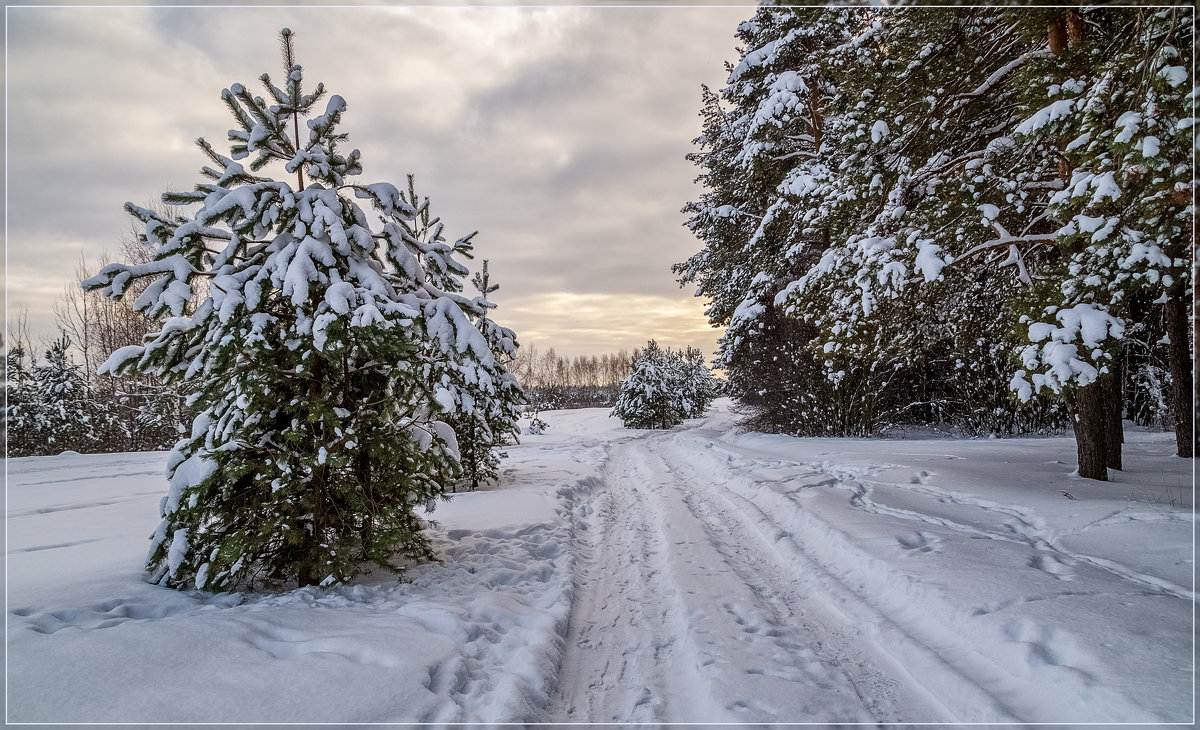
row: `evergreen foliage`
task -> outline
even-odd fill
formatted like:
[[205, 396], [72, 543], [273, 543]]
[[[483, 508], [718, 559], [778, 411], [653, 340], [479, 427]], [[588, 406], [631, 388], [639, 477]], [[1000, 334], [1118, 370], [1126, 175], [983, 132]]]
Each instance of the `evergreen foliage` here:
[[622, 384], [617, 402], [610, 416], [621, 418], [624, 427], [640, 429], [668, 429], [688, 418], [701, 417], [717, 394], [715, 384], [699, 350], [689, 347], [685, 353], [661, 348], [655, 340], [650, 340], [645, 348], [634, 353], [631, 374]]
[[496, 307], [487, 297], [499, 289], [499, 285], [491, 283], [487, 260], [483, 260], [482, 271], [473, 275], [472, 284], [479, 293], [476, 302], [482, 306], [483, 313], [474, 317], [476, 326], [487, 342], [493, 357], [493, 363], [484, 369], [483, 376], [463, 385], [466, 409], [451, 418], [460, 448], [460, 459], [463, 472], [462, 478], [472, 490], [485, 483], [499, 480], [499, 459], [504, 455], [499, 448], [517, 443], [520, 432], [518, 424], [525, 399], [522, 389], [508, 369], [516, 356], [517, 344], [514, 332], [499, 325], [488, 317], [488, 312]]
[[[1191, 382], [1190, 328], [1181, 326], [1192, 298], [1192, 256], [1195, 104], [1192, 68], [1193, 10], [1174, 8], [1070, 11], [1062, 23], [1076, 28], [1063, 47], [1032, 62], [1019, 78], [1025, 92], [1007, 166], [997, 177], [1012, 190], [1035, 181], [1056, 183], [1009, 201], [1000, 213], [1019, 221], [1038, 210], [1048, 223], [1044, 239], [1026, 244], [1046, 246], [1051, 254], [1037, 270], [1037, 285], [1023, 290], [1013, 303], [1029, 339], [1020, 351], [1021, 368], [1011, 384], [1024, 400], [1038, 393], [1065, 394], [1073, 404], [1084, 389], [1108, 375], [1118, 374], [1129, 339], [1124, 334], [1153, 313], [1146, 303], [1168, 310], [1167, 339], [1179, 347], [1173, 380]], [[1175, 422], [1180, 455], [1192, 454], [1191, 413]], [[1191, 394], [1186, 386], [1175, 393], [1176, 406], [1190, 413]], [[1030, 37], [1039, 31], [1027, 23], [1022, 28]]]
[[678, 355], [680, 375], [679, 374], [680, 386], [679, 395], [684, 419], [698, 418], [702, 416], [717, 396], [717, 383], [708, 367], [702, 352], [698, 348], [688, 347]]
[[[1059, 428], [1075, 404], [1071, 393], [1109, 373], [1113, 392], [1132, 391], [1134, 401], [1154, 401], [1142, 388], [1162, 390], [1163, 355], [1150, 346], [1123, 356], [1124, 331], [1169, 328], [1153, 309], [1192, 300], [1188, 244], [1192, 223], [1191, 73], [1182, 60], [1192, 57], [1190, 8], [826, 8], [763, 8], [737, 30], [744, 49], [722, 92], [702, 91], [703, 133], [692, 156], [706, 191], [684, 209], [704, 248], [674, 271], [710, 300], [709, 321], [726, 329], [718, 359], [752, 426], [800, 434], [867, 435], [904, 422], [946, 424], [969, 432], [1008, 434]], [[1189, 359], [1172, 354], [1173, 382]], [[1188, 331], [1169, 336], [1187, 354]], [[1190, 393], [1176, 393], [1171, 400], [1190, 409]]]
[[41, 424], [37, 382], [34, 378], [23, 347], [19, 344], [15, 344], [8, 349], [6, 358], [5, 407], [6, 445], [8, 456], [23, 456], [36, 454], [42, 443]]
[[[141, 344], [145, 336], [157, 329], [155, 322], [131, 306], [149, 283], [145, 280], [131, 281], [122, 300], [108, 299], [99, 290], [83, 291], [77, 283], [95, 275], [98, 271], [82, 259], [75, 271], [75, 283], [64, 290], [54, 309], [59, 328], [72, 342], [73, 353], [81, 356], [83, 377], [87, 380], [95, 400], [100, 401], [113, 413], [120, 427], [108, 439], [91, 445], [94, 452], [169, 450], [186, 430], [185, 425], [196, 415], [184, 404], [184, 393], [147, 373], [131, 373], [125, 376], [101, 375], [97, 372], [102, 361], [112, 352], [124, 346]], [[152, 260], [156, 248], [132, 230], [120, 243], [121, 256], [126, 262], [142, 263]], [[161, 215], [170, 216], [170, 209], [160, 204], [156, 210]]]
[[122, 442], [123, 431], [114, 403], [101, 397], [85, 378], [81, 368], [70, 356], [70, 340], [64, 336], [52, 341], [41, 362], [34, 358], [26, 359], [24, 348], [19, 344], [10, 349], [6, 363], [6, 402], [7, 456], [55, 455], [65, 451], [88, 453], [105, 450], [105, 445]]
[[[431, 509], [460, 475], [459, 445], [447, 419], [471, 416], [478, 392], [492, 392], [503, 370], [487, 337], [470, 321], [487, 315], [486, 302], [460, 295], [473, 234], [448, 243], [426, 200], [388, 183], [363, 184], [352, 180], [362, 172], [360, 152], [341, 148], [348, 135], [338, 131], [348, 104], [319, 84], [308, 94], [293, 51], [293, 34], [281, 32], [285, 71], [282, 87], [263, 74], [268, 100], [235, 83], [221, 94], [238, 127], [229, 132], [230, 154], [224, 156], [203, 138], [196, 142], [209, 161], [194, 192], [164, 193], [167, 205], [196, 204], [194, 214], [170, 216], [127, 203], [156, 252], [149, 263], [109, 265], [83, 285], [120, 299], [132, 281], [150, 281], [133, 306], [163, 324], [141, 344], [119, 349], [103, 364], [104, 373], [154, 373], [170, 385], [185, 384], [200, 413], [168, 459], [169, 488], [148, 557], [152, 580], [177, 588], [228, 590], [239, 586], [342, 583], [354, 577], [365, 561], [400, 571], [402, 562], [432, 557], [418, 510]], [[295, 175], [295, 185], [257, 174], [272, 163]], [[370, 203], [371, 216], [354, 199]]]

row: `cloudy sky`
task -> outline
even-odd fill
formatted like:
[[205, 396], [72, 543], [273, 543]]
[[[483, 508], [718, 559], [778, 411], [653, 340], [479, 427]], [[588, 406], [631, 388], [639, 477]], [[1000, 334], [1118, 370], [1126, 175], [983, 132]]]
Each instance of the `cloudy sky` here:
[[282, 76], [276, 33], [285, 25], [296, 31], [298, 59], [311, 86], [320, 81], [349, 102], [343, 128], [364, 157], [364, 182], [402, 182], [410, 172], [453, 238], [478, 229], [477, 249], [499, 283], [497, 320], [516, 330], [522, 342], [576, 356], [634, 347], [653, 337], [671, 346], [696, 345], [712, 351], [717, 335], [703, 317], [704, 302], [679, 287], [669, 267], [699, 249], [678, 209], [697, 195], [694, 167], [683, 158], [699, 130], [699, 84], [722, 85], [724, 60], [735, 60], [734, 29], [753, 7], [563, 7], [254, 8], [150, 7], [58, 8], [32, 6], [7, 8], [7, 319], [26, 309], [36, 335], [53, 332], [52, 304], [70, 282], [81, 255], [94, 262], [131, 231], [123, 202], [148, 203], [166, 189], [192, 189], [204, 160], [192, 142], [200, 135], [221, 146], [233, 121], [218, 96], [234, 81], [256, 89], [261, 72]]

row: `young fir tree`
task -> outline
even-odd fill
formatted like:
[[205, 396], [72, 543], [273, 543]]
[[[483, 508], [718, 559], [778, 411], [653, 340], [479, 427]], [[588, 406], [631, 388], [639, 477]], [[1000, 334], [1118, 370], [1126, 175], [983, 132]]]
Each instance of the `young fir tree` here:
[[137, 389], [129, 393], [113, 393], [129, 412], [133, 425], [128, 434], [131, 450], [141, 451], [171, 449], [186, 429], [184, 424], [191, 419], [185, 418], [185, 408], [175, 389], [152, 381], [139, 383]]
[[[201, 413], [168, 459], [169, 489], [147, 559], [153, 580], [173, 587], [218, 590], [265, 583], [332, 584], [352, 579], [365, 561], [401, 570], [396, 558], [419, 559], [432, 555], [418, 511], [434, 504], [460, 474], [454, 432], [442, 419], [470, 409], [463, 383], [488, 376], [496, 365], [488, 342], [468, 318], [486, 314], [483, 306], [458, 294], [465, 269], [454, 257], [470, 253], [470, 236], [449, 244], [424, 202], [388, 183], [363, 184], [352, 179], [362, 172], [360, 152], [342, 150], [347, 136], [338, 129], [348, 105], [319, 84], [308, 94], [293, 51], [293, 33], [282, 31], [285, 81], [278, 86], [264, 73], [265, 100], [236, 83], [221, 94], [236, 123], [227, 157], [202, 138], [197, 143], [210, 162], [194, 192], [164, 194], [166, 204], [198, 204], [192, 215], [169, 217], [127, 203], [157, 251], [150, 263], [110, 265], [83, 285], [119, 299], [132, 280], [151, 280], [134, 305], [163, 324], [144, 344], [116, 350], [103, 367], [109, 373], [153, 372], [170, 384], [186, 383]], [[292, 182], [257, 174], [271, 163], [283, 165]], [[354, 200], [370, 202], [375, 215], [368, 215]]]
[[622, 384], [616, 405], [610, 415], [621, 419], [625, 427], [640, 429], [668, 429], [682, 422], [685, 415], [682, 397], [683, 389], [681, 362], [677, 353], [660, 348], [655, 340], [650, 340], [645, 348], [634, 355], [631, 374]]
[[115, 440], [119, 427], [109, 404], [96, 398], [79, 365], [72, 360], [69, 352], [71, 341], [64, 336], [53, 342], [45, 354], [45, 360], [33, 368], [33, 377], [37, 386], [37, 402], [41, 416], [39, 425], [40, 437], [37, 453], [56, 454], [66, 450], [89, 453], [106, 450], [105, 445]]
[[513, 331], [497, 324], [487, 315], [496, 305], [487, 298], [500, 287], [491, 283], [487, 260], [483, 260], [482, 271], [473, 276], [472, 284], [479, 293], [474, 302], [484, 312], [474, 318], [477, 328], [487, 342], [493, 358], [492, 365], [484, 368], [461, 386], [463, 398], [468, 401], [466, 410], [451, 419], [460, 448], [462, 480], [468, 482], [472, 491], [482, 484], [499, 479], [499, 459], [506, 454], [499, 449], [517, 442], [520, 431], [518, 423], [525, 400], [524, 394], [516, 379], [508, 370], [508, 366], [515, 358], [518, 345]]
[[70, 354], [70, 341], [64, 336], [51, 343], [42, 360], [31, 359], [27, 364], [24, 349], [19, 345], [10, 350], [6, 364], [6, 419], [8, 431], [8, 454], [12, 456], [53, 455], [69, 450], [84, 453], [112, 451], [112, 445], [122, 443], [120, 424], [113, 411], [112, 404], [97, 396], [84, 377], [81, 366], [73, 361]]
[[717, 384], [705, 361], [703, 353], [696, 348], [688, 347], [679, 355], [680, 381], [680, 395], [683, 417], [688, 419], [702, 417], [717, 395]]

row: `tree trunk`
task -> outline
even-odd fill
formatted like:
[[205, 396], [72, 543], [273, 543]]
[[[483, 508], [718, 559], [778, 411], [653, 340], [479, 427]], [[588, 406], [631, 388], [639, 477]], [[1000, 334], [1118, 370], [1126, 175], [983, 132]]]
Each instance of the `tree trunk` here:
[[1049, 48], [1052, 53], [1057, 53], [1067, 47], [1068, 39], [1066, 22], [1061, 16], [1049, 24], [1048, 29]]
[[1075, 48], [1083, 44], [1085, 34], [1085, 27], [1081, 10], [1077, 9], [1071, 9], [1066, 12], [1066, 34], [1068, 47]]
[[1168, 293], [1169, 298], [1165, 305], [1165, 326], [1170, 342], [1168, 353], [1171, 382], [1171, 398], [1178, 457], [1191, 458], [1195, 452], [1194, 430], [1193, 426], [1194, 406], [1192, 387], [1192, 364], [1190, 351], [1187, 303], [1183, 300], [1184, 287], [1175, 284]]
[[1122, 385], [1123, 369], [1118, 358], [1110, 367], [1110, 372], [1100, 377], [1104, 393], [1104, 402], [1106, 414], [1105, 423], [1105, 439], [1106, 467], [1122, 471], [1122, 446], [1124, 442], [1122, 421], [1123, 401]]
[[1074, 397], [1071, 411], [1073, 426], [1077, 444], [1078, 472], [1081, 477], [1104, 481], [1108, 480], [1106, 463], [1108, 451], [1107, 446], [1107, 408], [1103, 381], [1098, 381], [1078, 389]]
[[813, 149], [814, 153], [820, 154], [823, 142], [824, 118], [819, 89], [820, 79], [819, 75], [814, 73], [808, 80], [809, 89], [808, 102], [809, 119], [813, 140]]

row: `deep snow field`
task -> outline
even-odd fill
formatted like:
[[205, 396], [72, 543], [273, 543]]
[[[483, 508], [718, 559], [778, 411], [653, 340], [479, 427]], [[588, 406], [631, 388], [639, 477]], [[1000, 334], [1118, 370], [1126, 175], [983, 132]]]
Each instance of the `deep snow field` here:
[[415, 567], [404, 585], [378, 574], [346, 588], [297, 590], [283, 595], [183, 593], [146, 584], [141, 566], [165, 488], [165, 453], [35, 457], [7, 461], [7, 721], [12, 722], [311, 722], [990, 722], [1191, 722], [1195, 698], [1192, 462], [1175, 458], [1170, 434], [1127, 433], [1124, 470], [1109, 484], [1072, 477], [1075, 443], [1069, 438], [1002, 440], [896, 440], [800, 439], [739, 432], [724, 400], [708, 416], [667, 432], [626, 431], [602, 409], [545, 413], [551, 430], [510, 449], [501, 486], [455, 496], [433, 514], [441, 563]]

